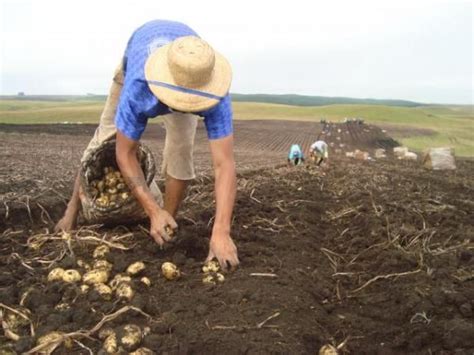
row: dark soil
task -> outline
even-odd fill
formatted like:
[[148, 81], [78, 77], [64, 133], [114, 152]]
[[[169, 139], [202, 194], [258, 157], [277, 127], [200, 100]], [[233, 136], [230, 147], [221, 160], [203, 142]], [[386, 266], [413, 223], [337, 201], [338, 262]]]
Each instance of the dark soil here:
[[[238, 246], [242, 266], [235, 272], [227, 275], [224, 283], [213, 286], [202, 284], [201, 263], [206, 256], [213, 213], [213, 181], [203, 172], [191, 187], [178, 220], [179, 228], [175, 242], [161, 250], [139, 226], [83, 229], [73, 233], [71, 242], [47, 233], [52, 224], [43, 213], [43, 220], [33, 213], [31, 222], [10, 215], [1, 235], [0, 252], [0, 303], [30, 313], [37, 334], [32, 338], [27, 324], [16, 329], [21, 339], [15, 343], [0, 335], [0, 351], [10, 349], [20, 353], [34, 347], [37, 337], [51, 331], [71, 332], [91, 329], [107, 314], [111, 314], [127, 304], [146, 312], [151, 318], [131, 310], [105, 324], [120, 333], [123, 326], [130, 323], [151, 328], [141, 344], [159, 353], [177, 354], [236, 353], [258, 354], [265, 353], [316, 354], [323, 344], [341, 345], [340, 353], [369, 354], [471, 354], [474, 350], [474, 242], [472, 161], [457, 161], [458, 170], [454, 172], [425, 171], [414, 162], [399, 161], [355, 162], [337, 156], [325, 170], [312, 166], [239, 169], [238, 190], [232, 234]], [[132, 286], [137, 291], [130, 303], [114, 299], [106, 301], [93, 291], [83, 296], [77, 286], [46, 282], [48, 271], [57, 265], [66, 268], [76, 267], [77, 259], [92, 262], [92, 251], [100, 242], [88, 238], [92, 236], [121, 243], [131, 250], [113, 249], [107, 258], [113, 265], [112, 274], [123, 273], [128, 265], [141, 259], [147, 265], [143, 274], [152, 280], [150, 289], [135, 279]], [[167, 281], [161, 275], [161, 263], [172, 260], [184, 274], [178, 281]], [[94, 333], [90, 338], [74, 337], [97, 354], [104, 342]], [[69, 349], [63, 344], [56, 350], [56, 354], [89, 353], [74, 341]], [[268, 160], [278, 164], [274, 152], [267, 152]], [[251, 276], [252, 273], [271, 273], [277, 277]], [[12, 191], [20, 195], [22, 185], [13, 185]], [[46, 153], [42, 164], [48, 166], [51, 156]], [[39, 249], [32, 248], [39, 239], [45, 242]], [[21, 160], [12, 155], [11, 165]], [[57, 189], [59, 193], [67, 193], [65, 187]], [[54, 199], [54, 194], [44, 193], [46, 197]], [[45, 205], [50, 216], [55, 213]], [[18, 176], [26, 176], [20, 169]], [[58, 174], [66, 173], [56, 168]]]

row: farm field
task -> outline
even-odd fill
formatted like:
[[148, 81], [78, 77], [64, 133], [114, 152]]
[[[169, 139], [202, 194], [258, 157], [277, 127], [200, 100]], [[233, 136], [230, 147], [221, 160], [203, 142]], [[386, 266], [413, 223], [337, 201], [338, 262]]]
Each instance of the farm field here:
[[[336, 122], [342, 122], [345, 117], [357, 117], [386, 129], [390, 135], [411, 149], [418, 151], [422, 151], [428, 147], [439, 146], [449, 146], [454, 148], [458, 156], [474, 156], [474, 115], [473, 106], [440, 105], [409, 107], [386, 106], [380, 105], [336, 105], [307, 107], [276, 104], [245, 102], [233, 102], [236, 120], [285, 120], [319, 122], [322, 118]], [[19, 124], [74, 123], [97, 123], [103, 108], [103, 101], [82, 99], [55, 101], [38, 100], [34, 101], [0, 99], [0, 123]]]
[[[241, 267], [217, 285], [203, 285], [201, 267], [205, 257], [213, 214], [213, 183], [204, 126], [199, 125], [196, 139], [195, 158], [198, 177], [191, 185], [182, 210], [177, 219], [179, 229], [175, 241], [161, 250], [145, 232], [148, 224], [111, 227], [84, 226], [70, 235], [52, 234], [52, 226], [63, 211], [81, 155], [95, 129], [95, 125], [0, 125], [0, 307], [5, 319], [20, 319], [17, 326], [8, 328], [20, 337], [16, 342], [0, 330], [0, 353], [23, 353], [35, 348], [39, 337], [53, 331], [61, 333], [49, 346], [55, 354], [103, 352], [103, 329], [111, 328], [120, 338], [127, 324], [137, 325], [142, 333], [140, 345], [129, 346], [122, 353], [130, 353], [141, 345], [158, 353], [179, 354], [225, 353], [250, 354], [275, 353], [316, 354], [324, 344], [333, 344], [343, 354], [471, 354], [474, 350], [474, 283], [473, 160], [458, 158], [456, 171], [427, 171], [416, 162], [395, 160], [390, 154], [387, 159], [368, 161], [350, 160], [334, 150], [390, 148], [399, 144], [379, 127], [372, 125], [320, 124], [319, 119], [305, 122], [278, 120], [236, 120], [235, 125], [238, 190], [233, 227], [233, 236], [239, 248]], [[151, 279], [151, 286], [145, 286], [138, 277], [130, 281], [136, 295], [128, 301], [115, 298], [105, 299], [95, 291], [82, 292], [78, 284], [46, 281], [49, 271], [56, 266], [86, 272], [77, 262], [94, 263], [93, 249], [107, 243], [112, 251], [105, 258], [112, 264], [111, 275], [122, 274], [132, 262], [143, 261], [146, 267], [141, 274]], [[309, 164], [292, 168], [285, 165], [287, 151], [292, 143], [300, 143], [307, 154], [310, 143], [324, 133], [331, 146], [329, 167], [322, 169]], [[160, 124], [149, 125], [143, 141], [152, 149], [159, 167], [165, 132]], [[161, 263], [171, 260], [182, 270], [182, 278], [168, 282], [161, 275]], [[416, 134], [428, 135], [426, 128], [420, 127]], [[399, 137], [408, 132], [397, 126]]]

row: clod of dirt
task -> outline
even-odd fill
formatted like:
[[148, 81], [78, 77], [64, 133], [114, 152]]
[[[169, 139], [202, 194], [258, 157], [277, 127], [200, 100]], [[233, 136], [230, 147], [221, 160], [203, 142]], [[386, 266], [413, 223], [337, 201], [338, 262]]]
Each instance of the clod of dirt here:
[[127, 267], [127, 271], [126, 269], [127, 274], [134, 276], [137, 275], [145, 269], [145, 264], [142, 262], [135, 262]]
[[70, 270], [65, 270], [63, 274], [63, 281], [67, 283], [75, 283], [80, 281], [81, 279], [81, 275], [78, 271], [73, 269], [68, 269]]
[[108, 271], [104, 269], [94, 269], [84, 274], [83, 278], [83, 282], [87, 284], [89, 284], [106, 283], [109, 277], [109, 271]]
[[161, 267], [163, 276], [168, 280], [173, 280], [178, 279], [181, 275], [180, 271], [177, 267], [177, 266], [170, 262], [164, 262]]

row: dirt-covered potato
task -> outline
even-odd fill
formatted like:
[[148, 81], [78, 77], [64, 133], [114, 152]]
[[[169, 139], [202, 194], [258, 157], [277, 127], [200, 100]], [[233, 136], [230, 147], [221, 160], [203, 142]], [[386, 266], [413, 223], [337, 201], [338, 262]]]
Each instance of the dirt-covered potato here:
[[118, 274], [109, 282], [109, 286], [113, 289], [115, 290], [118, 286], [119, 284], [124, 283], [130, 283], [132, 279], [131, 278], [130, 276], [119, 274]]
[[78, 259], [76, 263], [78, 267], [82, 268], [88, 271], [92, 268], [91, 267], [90, 264], [89, 264], [83, 260], [82, 259]]
[[177, 267], [177, 266], [170, 262], [164, 262], [161, 267], [163, 276], [168, 280], [173, 280], [178, 279], [181, 275], [180, 271]]
[[224, 275], [220, 273], [216, 273], [215, 276], [215, 277], [218, 283], [219, 282], [224, 282], [225, 280], [225, 279]]
[[90, 285], [83, 284], [80, 286], [80, 290], [82, 294], [86, 294], [88, 292], [90, 287], [88, 286]]
[[83, 282], [87, 284], [89, 284], [106, 283], [109, 277], [109, 271], [104, 269], [94, 269], [84, 274], [83, 278]]
[[329, 344], [325, 344], [327, 345], [322, 346], [319, 351], [319, 355], [338, 355], [338, 353], [337, 349], [333, 346]]
[[66, 271], [62, 268], [58, 267], [51, 270], [48, 275], [47, 279], [49, 282], [58, 281], [62, 280], [63, 279], [64, 271]]
[[136, 262], [129, 265], [126, 270], [127, 274], [132, 275], [132, 276], [137, 275], [145, 269], [145, 265], [143, 262], [139, 261], [140, 262]]
[[100, 296], [106, 300], [110, 300], [112, 297], [112, 289], [108, 286], [102, 283], [98, 283], [94, 285], [94, 289], [98, 292]]
[[205, 273], [216, 272], [220, 271], [220, 266], [218, 262], [214, 260], [210, 260], [202, 267], [202, 271]]
[[[107, 189], [107, 193], [110, 195], [116, 195], [118, 191], [115, 187], [111, 187]], [[112, 196], [109, 196], [109, 200], [110, 198]]]
[[112, 331], [105, 339], [103, 346], [103, 349], [109, 354], [113, 354], [117, 352], [118, 348], [117, 342], [117, 338], [115, 332]]
[[151, 280], [147, 277], [142, 277], [140, 280], [142, 283], [149, 287], [150, 285], [151, 287]]
[[118, 298], [125, 299], [129, 301], [133, 298], [135, 293], [130, 284], [126, 282], [123, 282], [118, 285], [115, 291], [116, 294]]
[[63, 278], [62, 278], [64, 282], [69, 283], [73, 283], [81, 281], [81, 274], [76, 270], [74, 269], [64, 270]]
[[110, 271], [112, 270], [113, 265], [106, 260], [104, 259], [99, 259], [101, 260], [96, 260], [93, 265], [93, 269], [104, 269]]
[[63, 333], [55, 331], [48, 333], [38, 338], [37, 343], [37, 345], [41, 345], [43, 344], [55, 342], [60, 341], [63, 337]]
[[96, 247], [93, 253], [93, 257], [96, 259], [103, 258], [110, 252], [110, 248], [106, 245], [101, 245], [97, 247]]
[[129, 355], [152, 355], [156, 354], [155, 352], [149, 349], [144, 347], [141, 347], [136, 350], [132, 352], [129, 353]]
[[143, 335], [141, 330], [139, 326], [133, 324], [129, 324], [124, 326], [123, 330], [123, 334], [120, 340], [121, 343], [126, 350], [132, 350], [138, 346], [142, 340]]
[[212, 284], [221, 283], [225, 281], [225, 278], [223, 274], [219, 273], [208, 273], [203, 277], [202, 282], [205, 284]]
[[129, 194], [128, 192], [122, 192], [121, 194], [120, 192], [120, 197], [123, 201], [124, 200], [128, 199], [130, 195]]

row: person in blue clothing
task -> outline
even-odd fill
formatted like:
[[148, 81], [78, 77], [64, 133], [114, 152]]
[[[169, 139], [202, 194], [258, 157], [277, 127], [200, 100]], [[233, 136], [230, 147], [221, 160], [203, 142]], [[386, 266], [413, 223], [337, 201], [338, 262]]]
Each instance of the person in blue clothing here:
[[299, 144], [293, 144], [290, 149], [290, 153], [289, 151], [287, 162], [288, 160], [288, 164], [297, 166], [303, 163], [304, 163], [304, 155], [301, 148]]
[[[116, 71], [99, 125], [83, 157], [109, 139], [116, 137], [116, 162], [128, 186], [150, 219], [150, 234], [160, 246], [171, 239], [169, 230], [177, 227], [175, 216], [184, 197], [187, 184], [195, 175], [192, 155], [198, 117], [202, 117], [206, 127], [215, 175], [215, 189], [216, 211], [209, 246], [208, 260], [216, 258], [224, 269], [236, 267], [239, 263], [237, 249], [231, 237], [231, 223], [236, 192], [236, 177], [233, 147], [233, 116], [229, 92], [232, 76], [230, 64], [192, 29], [183, 23], [161, 20], [155, 20], [145, 24], [134, 32], [128, 42], [123, 59]], [[163, 156], [162, 172], [166, 177], [164, 203], [156, 183], [148, 188], [137, 158], [138, 144], [149, 120], [157, 116], [163, 116], [166, 134]], [[54, 229], [67, 231], [74, 228], [80, 207], [80, 176], [75, 179], [74, 192], [63, 216]]]

